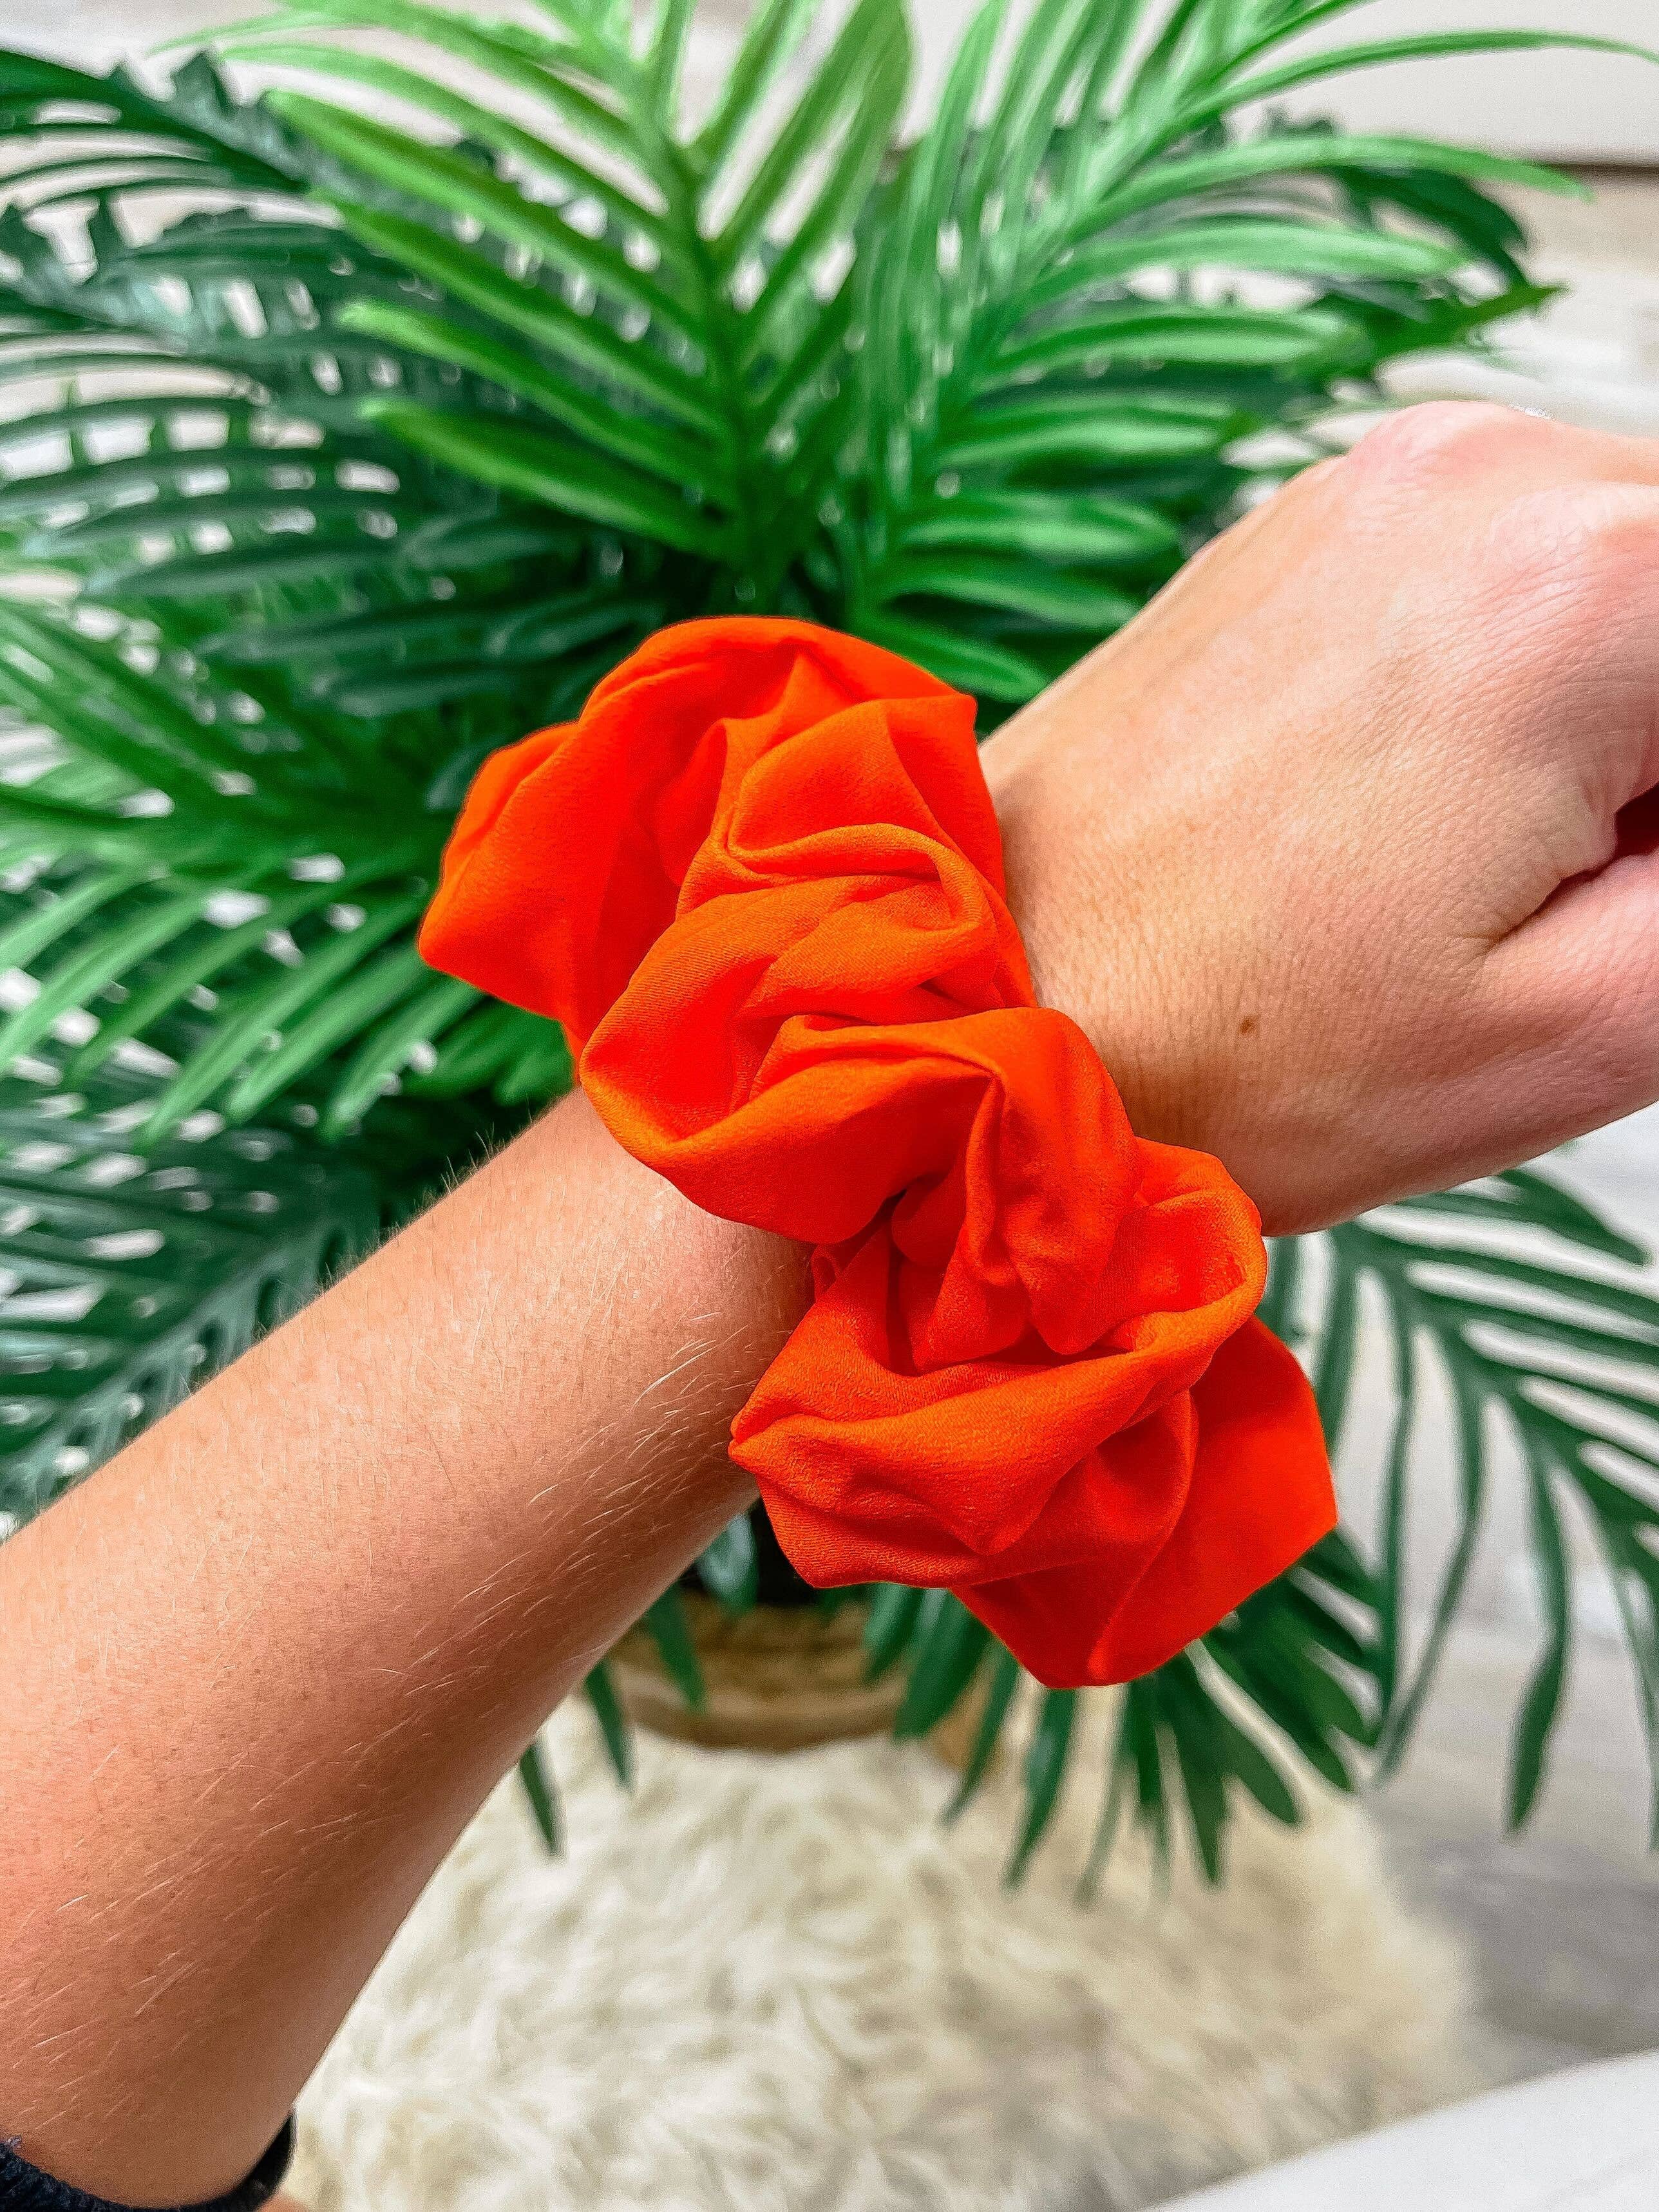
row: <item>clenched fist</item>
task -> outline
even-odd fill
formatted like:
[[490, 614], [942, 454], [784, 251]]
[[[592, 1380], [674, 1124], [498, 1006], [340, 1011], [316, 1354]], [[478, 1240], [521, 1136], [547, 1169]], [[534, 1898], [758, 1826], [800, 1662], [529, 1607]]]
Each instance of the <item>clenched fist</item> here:
[[1042, 995], [1089, 1028], [1141, 1133], [1213, 1152], [1257, 1200], [1270, 1233], [1292, 1232], [1515, 1163], [1659, 1097], [1659, 444], [1577, 431], [1492, 405], [1444, 403], [1392, 416], [1344, 457], [1315, 467], [1206, 549], [1136, 620], [994, 736], [983, 757], [1003, 824], [1012, 896]]

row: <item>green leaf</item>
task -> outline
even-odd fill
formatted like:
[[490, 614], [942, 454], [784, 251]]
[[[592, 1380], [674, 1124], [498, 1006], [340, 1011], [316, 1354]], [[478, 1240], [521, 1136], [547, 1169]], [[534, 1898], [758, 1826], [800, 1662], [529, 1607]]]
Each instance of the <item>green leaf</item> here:
[[1170, 1853], [1169, 1823], [1155, 1683], [1143, 1680], [1125, 1687], [1122, 1749], [1132, 1765], [1136, 1791], [1138, 1822], [1150, 1832], [1156, 1864], [1167, 1868]]
[[106, 120], [96, 126], [117, 132], [116, 145], [125, 151], [134, 132], [154, 143], [201, 156], [204, 171], [216, 182], [278, 193], [292, 188], [296, 171], [295, 152], [272, 119], [238, 108], [205, 57], [198, 56], [178, 73], [168, 93], [152, 95], [122, 65], [100, 77], [58, 64], [55, 79], [48, 82], [42, 58], [7, 52], [0, 56], [0, 67], [5, 73], [3, 129], [28, 137], [60, 129], [82, 134], [88, 125], [75, 111], [88, 107]]
[[[1074, 1899], [1079, 1907], [1092, 1908], [1098, 1901], [1100, 1886], [1119, 1836], [1128, 1784], [1136, 1769], [1130, 1735], [1141, 1686], [1132, 1683], [1126, 1686], [1121, 1701], [1118, 1734], [1108, 1762], [1105, 1788], [1089, 1857], [1078, 1881]], [[1167, 1822], [1160, 1786], [1155, 1800], [1157, 1814]], [[1151, 1738], [1155, 1750], [1156, 1735]]]
[[[1571, 1632], [1571, 1574], [1557, 1492], [1571, 1492], [1608, 1556], [1619, 1557], [1628, 1530], [1655, 1513], [1644, 1492], [1607, 1474], [1601, 1455], [1645, 1457], [1606, 1416], [1625, 1407], [1652, 1419], [1655, 1404], [1647, 1372], [1659, 1350], [1659, 1301], [1644, 1285], [1607, 1273], [1601, 1224], [1549, 1176], [1533, 1171], [1396, 1209], [1331, 1234], [1340, 1279], [1370, 1281], [1385, 1301], [1398, 1339], [1407, 1330], [1443, 1370], [1451, 1395], [1461, 1495], [1460, 1523], [1429, 1608], [1429, 1632], [1413, 1669], [1399, 1662], [1400, 1625], [1407, 1616], [1406, 1438], [1398, 1434], [1387, 1488], [1376, 1674], [1386, 1700], [1379, 1759], [1384, 1771], [1398, 1764], [1435, 1675], [1468, 1577], [1491, 1486], [1489, 1433], [1506, 1425], [1521, 1447], [1528, 1492], [1534, 1555], [1547, 1626], [1544, 1649], [1517, 1720], [1510, 1779], [1510, 1817], [1522, 1822], [1536, 1802], [1562, 1704]], [[1640, 1391], [1615, 1380], [1589, 1382], [1563, 1371], [1559, 1351], [1589, 1352], [1640, 1379]], [[1625, 1622], [1639, 1683], [1645, 1683], [1656, 1594], [1649, 1592]], [[1473, 1218], [1502, 1239], [1478, 1245], [1449, 1239], [1444, 1231]], [[1551, 1261], [1529, 1256], [1548, 1237], [1560, 1240]], [[1556, 1379], [1571, 1383], [1571, 1401], [1561, 1400]], [[1517, 1250], [1511, 1232], [1520, 1229], [1528, 1241]]]
[[1227, 405], [1191, 405], [1103, 392], [1011, 399], [976, 411], [945, 436], [940, 459], [951, 469], [1010, 469], [1036, 463], [1095, 462], [1127, 467], [1146, 467], [1210, 456], [1247, 426]]
[[1127, 301], [1085, 320], [1052, 325], [1004, 351], [998, 367], [1002, 378], [1014, 381], [1032, 372], [1079, 367], [1093, 369], [1127, 363], [1180, 363], [1244, 368], [1296, 366], [1341, 351], [1352, 340], [1354, 327], [1341, 315], [1310, 307], [1274, 311], [1218, 305], [1190, 307]]
[[1075, 227], [1076, 237], [1091, 236], [1141, 210], [1271, 176], [1352, 168], [1438, 174], [1583, 197], [1585, 190], [1556, 170], [1468, 148], [1407, 137], [1313, 132], [1274, 134], [1248, 143], [1158, 163], [1105, 194]]
[[471, 986], [452, 977], [434, 977], [428, 987], [374, 1027], [342, 1071], [331, 1093], [322, 1121], [323, 1135], [332, 1139], [354, 1127], [417, 1053], [431, 1045], [480, 1001], [480, 994]]
[[710, 174], [723, 164], [757, 113], [762, 100], [803, 33], [813, 13], [814, 0], [761, 0], [750, 18], [744, 40], [710, 114], [690, 150], [700, 171]]
[[1521, 1168], [1499, 1172], [1483, 1188], [1468, 1187], [1408, 1200], [1402, 1210], [1433, 1219], [1462, 1213], [1520, 1227], [1540, 1227], [1586, 1249], [1632, 1266], [1646, 1264], [1645, 1247], [1618, 1230], [1565, 1186], [1534, 1170]]
[[375, 1240], [382, 1216], [374, 1185], [357, 1157], [326, 1152], [285, 1130], [221, 1132], [133, 1156], [120, 1133], [147, 1109], [149, 1079], [122, 1068], [97, 1078], [81, 1096], [56, 1091], [44, 1115], [39, 1086], [15, 1077], [0, 1079], [0, 1199], [5, 1268], [12, 1285], [0, 1314], [0, 1510], [25, 1518], [177, 1402], [187, 1390], [308, 1299], [325, 1279]]
[[1528, 1478], [1532, 1534], [1545, 1635], [1544, 1648], [1517, 1716], [1512, 1750], [1507, 1821], [1512, 1832], [1522, 1826], [1534, 1809], [1544, 1775], [1547, 1750], [1565, 1692], [1571, 1644], [1571, 1582], [1563, 1531], [1551, 1489], [1549, 1467], [1534, 1455], [1529, 1460]]
[[696, 0], [659, 0], [647, 44], [651, 102], [665, 131], [672, 134], [684, 51], [696, 10]]
[[1467, 258], [1458, 249], [1430, 239], [1399, 232], [1346, 228], [1328, 222], [1237, 216], [1173, 225], [1162, 230], [1133, 231], [1101, 240], [1063, 261], [1027, 294], [1030, 307], [1040, 308], [1060, 303], [1093, 286], [1120, 282], [1150, 270], [1189, 270], [1206, 267], [1234, 267], [1328, 282], [1408, 282], [1449, 276]]
[[1517, 257], [1527, 250], [1527, 236], [1512, 213], [1499, 202], [1465, 180], [1444, 175], [1338, 169], [1332, 174], [1351, 206], [1370, 222], [1396, 212], [1442, 231], [1462, 246], [1473, 260], [1482, 262], [1510, 281], [1519, 282], [1522, 274]]
[[[567, 46], [541, 41], [535, 34], [505, 22], [490, 24], [415, 0], [312, 0], [297, 19], [299, 27], [329, 22], [347, 28], [374, 27], [431, 45], [501, 81], [518, 94], [553, 110], [565, 124], [626, 163], [636, 149], [626, 125], [612, 107], [561, 75], [560, 65], [571, 58]], [[267, 103], [292, 127], [299, 127], [286, 110], [296, 95], [267, 95]]]
[[362, 966], [283, 1035], [281, 1044], [234, 1084], [226, 1097], [224, 1110], [232, 1121], [248, 1118], [362, 1029], [407, 999], [429, 973], [412, 943], [401, 945]]
[[558, 1024], [519, 1009], [489, 1004], [467, 1018], [439, 1047], [437, 1065], [431, 1073], [407, 1081], [404, 1089], [433, 1097], [449, 1097], [486, 1089], [504, 1106], [532, 1102], [540, 1105], [569, 1088], [574, 1077], [569, 1051]]
[[1174, 1747], [1195, 1850], [1205, 1877], [1212, 1885], [1219, 1883], [1223, 1875], [1224, 1836], [1227, 1820], [1226, 1784], [1231, 1746], [1218, 1723], [1219, 1716], [1200, 1686], [1191, 1658], [1183, 1653], [1158, 1670], [1153, 1680], [1159, 1693], [1161, 1717]]
[[1304, 1808], [1279, 1768], [1255, 1739], [1224, 1714], [1218, 1714], [1227, 1766], [1264, 1812], [1284, 1826], [1299, 1826], [1304, 1819]]
[[[589, 240], [520, 194], [520, 210], [505, 206], [496, 196], [512, 189], [416, 141], [327, 104], [290, 94], [302, 103], [291, 118], [296, 127], [348, 166], [385, 184], [400, 200], [408, 193], [482, 222], [495, 234], [545, 253], [600, 286], [635, 300], [650, 313], [678, 320], [678, 303], [605, 243]], [[487, 145], [605, 207], [612, 217], [648, 238], [659, 252], [673, 252], [672, 237], [653, 214], [598, 168], [433, 78], [378, 56], [297, 40], [243, 40], [233, 35], [217, 42], [228, 54], [246, 47], [262, 64], [305, 68], [337, 80], [360, 82], [428, 110], [474, 143]], [[394, 141], [416, 149], [414, 165], [408, 171], [399, 165]], [[486, 222], [472, 193], [479, 185], [492, 219]], [[540, 221], [547, 227], [533, 239], [519, 227]], [[430, 167], [422, 156], [438, 156]]]
[[874, 1682], [897, 1664], [910, 1644], [921, 1613], [923, 1594], [917, 1589], [895, 1584], [882, 1584], [872, 1594], [862, 1637], [866, 1656], [866, 1680]]
[[1079, 1903], [1092, 1905], [1117, 1834], [1126, 1799], [1133, 1789], [1135, 1824], [1146, 1832], [1151, 1842], [1154, 1868], [1167, 1875], [1170, 1855], [1169, 1790], [1164, 1746], [1171, 1740], [1164, 1722], [1164, 1686], [1160, 1672], [1125, 1685], [1121, 1692], [1119, 1726], [1109, 1765], [1107, 1784], [1091, 1853], [1078, 1887]]
[[747, 1511], [735, 1516], [698, 1556], [697, 1567], [702, 1583], [730, 1614], [741, 1615], [753, 1610], [757, 1600], [759, 1577], [755, 1532]]
[[[1395, 1771], [1403, 1756], [1437, 1675], [1451, 1627], [1461, 1604], [1477, 1548], [1486, 1499], [1486, 1455], [1482, 1431], [1483, 1409], [1475, 1387], [1463, 1370], [1455, 1369], [1451, 1376], [1456, 1400], [1455, 1445], [1459, 1495], [1458, 1533], [1442, 1573], [1431, 1612], [1430, 1626], [1409, 1680], [1393, 1701], [1379, 1748], [1379, 1775], [1384, 1777]], [[1389, 1601], [1396, 1610], [1404, 1600], [1403, 1568], [1397, 1568], [1400, 1581]]]
[[602, 1660], [591, 1669], [584, 1680], [584, 1691], [597, 1720], [616, 1778], [624, 1789], [632, 1789], [634, 1779], [634, 1761], [631, 1734], [607, 1664]]
[[867, 263], [871, 337], [881, 357], [880, 404], [889, 413], [903, 410], [919, 362], [939, 347], [954, 302], [939, 264], [942, 240], [952, 234], [950, 228], [975, 115], [1007, 7], [1007, 0], [984, 0], [963, 39], [944, 85], [934, 117], [905, 164], [891, 228], [876, 246]]
[[550, 1852], [556, 1856], [562, 1851], [561, 1826], [557, 1796], [539, 1742], [532, 1740], [518, 1763], [519, 1778], [538, 1827]]
[[84, 1007], [133, 967], [195, 922], [202, 911], [206, 894], [194, 890], [141, 907], [116, 927], [99, 934], [40, 978], [37, 996], [0, 1024], [0, 1066], [9, 1066], [49, 1033], [56, 1021], [66, 1012]]
[[0, 600], [0, 687], [64, 736], [131, 776], [137, 788], [152, 785], [172, 768], [205, 785], [213, 773], [241, 770], [246, 754], [210, 724], [199, 720], [163, 684], [125, 665], [118, 655], [74, 632], [59, 616], [28, 610], [15, 600]]
[[1045, 1690], [1024, 1769], [1025, 1808], [1004, 1879], [1006, 1887], [1017, 1886], [1054, 1817], [1066, 1777], [1076, 1711], [1076, 1690]]
[[868, 197], [902, 110], [909, 75], [909, 42], [902, 14], [893, 10], [885, 15], [883, 33], [864, 57], [868, 76], [862, 88], [851, 88], [851, 116], [847, 132], [835, 150], [823, 185], [766, 272], [763, 292], [750, 313], [744, 345], [750, 358], [783, 308], [789, 307], [824, 252], [848, 232]]
[[699, 1711], [706, 1702], [706, 1689], [698, 1657], [678, 1589], [672, 1585], [647, 1611], [642, 1622], [651, 1636], [667, 1674], [689, 1707]]
[[968, 637], [937, 624], [884, 611], [864, 614], [855, 625], [861, 635], [914, 661], [945, 682], [983, 696], [1018, 703], [1036, 696], [1048, 681], [1042, 668], [1029, 658], [986, 639]]
[[722, 530], [688, 502], [673, 500], [644, 476], [590, 456], [565, 441], [504, 421], [464, 418], [398, 400], [366, 402], [365, 414], [419, 452], [493, 486], [611, 528], [633, 532], [685, 551], [718, 559], [725, 542]]
[[1334, 1277], [1313, 1377], [1316, 1403], [1328, 1450], [1334, 1458], [1341, 1442], [1354, 1369], [1359, 1316], [1358, 1275], [1345, 1261], [1341, 1239], [1332, 1242]]
[[1118, 566], [1163, 560], [1179, 550], [1179, 537], [1173, 525], [1155, 508], [1103, 495], [1082, 496], [1014, 491], [962, 494], [913, 509], [903, 525], [903, 546], [963, 548], [1078, 564]]
[[437, 314], [367, 302], [348, 310], [343, 319], [349, 326], [494, 381], [629, 467], [654, 472], [672, 484], [702, 479], [714, 473], [712, 457], [657, 422], [594, 400], [562, 376], [549, 371], [532, 357], [491, 337]]
[[169, 1131], [217, 1093], [270, 1036], [281, 1035], [283, 1024], [326, 994], [337, 993], [350, 972], [398, 930], [410, 926], [425, 902], [425, 888], [413, 893], [380, 898], [355, 929], [334, 933], [298, 963], [251, 988], [200, 1049], [191, 1054], [158, 1097], [146, 1131], [154, 1139]]
[[890, 58], [896, 51], [905, 58], [908, 46], [902, 16], [895, 14], [890, 0], [856, 0], [852, 11], [787, 120], [772, 139], [735, 208], [714, 241], [713, 250], [719, 266], [729, 272], [760, 240], [765, 226], [803, 167], [818, 153], [843, 113], [854, 106], [873, 81], [878, 83], [877, 112], [891, 118], [902, 102], [904, 70], [901, 59], [895, 85]]
[[1021, 1669], [1012, 1654], [999, 1644], [994, 1650], [984, 1703], [969, 1756], [962, 1770], [961, 1779], [943, 1817], [948, 1821], [955, 1820], [979, 1790], [994, 1758], [1021, 1674]]
[[1329, 1532], [1291, 1571], [1292, 1580], [1304, 1577], [1325, 1583], [1354, 1603], [1372, 1606], [1376, 1599], [1376, 1578], [1346, 1533], [1340, 1527]]
[[44, 890], [33, 910], [22, 912], [0, 930], [0, 969], [27, 969], [57, 942], [101, 908], [141, 884], [149, 872], [137, 866], [123, 870], [89, 870], [69, 889]]
[[1101, 635], [1118, 627], [1135, 611], [1139, 601], [1122, 592], [1086, 578], [1056, 570], [1014, 568], [993, 558], [906, 553], [895, 558], [878, 575], [877, 583], [884, 596], [920, 595], [951, 599]]
[[1204, 1639], [1205, 1652], [1239, 1689], [1259, 1716], [1292, 1745], [1302, 1759], [1336, 1790], [1351, 1792], [1355, 1783], [1337, 1736], [1367, 1744], [1375, 1731], [1326, 1662], [1329, 1652], [1316, 1622], [1297, 1614], [1291, 1602], [1300, 1568], [1260, 1591]]
[[[695, 428], [718, 433], [721, 421], [695, 380], [643, 338], [626, 339], [599, 314], [580, 313], [543, 285], [501, 272], [474, 248], [418, 223], [339, 198], [334, 204], [354, 237], [438, 285], [453, 297], [585, 370], [663, 408]], [[535, 215], [520, 225], [520, 245], [549, 228], [568, 228], [560, 220], [501, 186], [506, 197]], [[342, 328], [362, 327], [364, 304], [356, 302], [340, 316]], [[556, 249], [545, 239], [537, 250], [545, 254]], [[507, 219], [497, 213], [497, 229]]]
[[1021, 209], [1042, 169], [1069, 86], [1086, 63], [1091, 40], [1112, 40], [1110, 11], [1086, 0], [1039, 0], [1013, 49], [994, 112], [972, 153], [962, 196], [962, 210], [971, 230], [983, 235], [994, 200]]
[[1407, 1526], [1407, 1493], [1413, 1425], [1416, 1413], [1417, 1352], [1408, 1319], [1396, 1310], [1392, 1314], [1394, 1344], [1394, 1406], [1391, 1441], [1382, 1480], [1379, 1550], [1382, 1586], [1390, 1601], [1382, 1611], [1377, 1651], [1377, 1674], [1385, 1709], [1391, 1705], [1397, 1688], [1403, 1627], [1399, 1600], [1402, 1592]]
[[1299, 1340], [1299, 1303], [1304, 1278], [1303, 1244], [1296, 1238], [1275, 1238], [1268, 1242], [1269, 1279], [1257, 1316], [1263, 1324], [1293, 1349]]
[[159, 968], [118, 1007], [102, 1013], [99, 1032], [77, 1053], [68, 1071], [76, 1085], [103, 1063], [119, 1043], [143, 1035], [190, 994], [259, 948], [272, 930], [287, 928], [307, 913], [335, 900], [347, 885], [310, 884], [275, 894], [254, 918], [231, 927], [209, 930], [184, 938], [185, 950]]
[[942, 1589], [926, 1592], [909, 1653], [909, 1670], [904, 1694], [894, 1725], [894, 1735], [901, 1741], [924, 1736], [951, 1711], [970, 1686], [991, 1642], [990, 1632], [960, 1601]]

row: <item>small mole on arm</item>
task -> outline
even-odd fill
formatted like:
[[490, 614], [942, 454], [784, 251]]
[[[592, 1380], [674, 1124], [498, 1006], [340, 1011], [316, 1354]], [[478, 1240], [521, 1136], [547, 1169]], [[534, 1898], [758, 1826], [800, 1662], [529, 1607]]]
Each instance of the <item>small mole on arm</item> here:
[[1257, 1018], [1250, 1014], [1241, 1020], [1238, 1032], [1241, 1036], [1253, 1036], [1257, 1028]]

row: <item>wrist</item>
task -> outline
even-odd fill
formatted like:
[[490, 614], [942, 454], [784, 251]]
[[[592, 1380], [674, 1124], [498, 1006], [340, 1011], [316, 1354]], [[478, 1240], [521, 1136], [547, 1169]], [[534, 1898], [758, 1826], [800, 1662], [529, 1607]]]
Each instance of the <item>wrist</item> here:
[[1180, 880], [1181, 825], [1147, 823], [1133, 792], [1120, 788], [1113, 819], [1097, 819], [1080, 781], [1066, 776], [1063, 744], [1053, 744], [1039, 705], [986, 744], [981, 757], [1001, 830], [1009, 902], [1024, 941], [1038, 1000], [1073, 1017], [1091, 1037], [1142, 1138], [1212, 1153], [1238, 1174], [1228, 1151], [1242, 1151], [1244, 1073], [1262, 1050], [1260, 1014], [1236, 999], [1222, 962], [1206, 948], [1207, 922], [1195, 886]]

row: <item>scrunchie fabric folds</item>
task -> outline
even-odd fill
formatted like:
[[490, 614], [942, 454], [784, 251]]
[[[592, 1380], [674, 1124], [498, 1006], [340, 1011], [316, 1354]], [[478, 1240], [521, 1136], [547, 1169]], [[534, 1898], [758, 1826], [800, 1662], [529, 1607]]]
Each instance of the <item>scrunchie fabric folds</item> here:
[[566, 1025], [586, 1091], [619, 1143], [707, 1211], [812, 1244], [813, 1304], [732, 1425], [732, 1456], [755, 1476], [787, 1556], [817, 1586], [885, 1581], [949, 1587], [1048, 1684], [1124, 1680], [1163, 1662], [1292, 1561], [1333, 1524], [1329, 1470], [1310, 1391], [1294, 1358], [1251, 1316], [1265, 1282], [1265, 1255], [1253, 1206], [1213, 1159], [1136, 1138], [1094, 1047], [1066, 1014], [1038, 1006], [1005, 893], [998, 826], [976, 755], [973, 702], [883, 649], [801, 622], [732, 618], [690, 623], [656, 635], [597, 687], [579, 721], [538, 732], [485, 762], [455, 827], [420, 945], [431, 964]]

